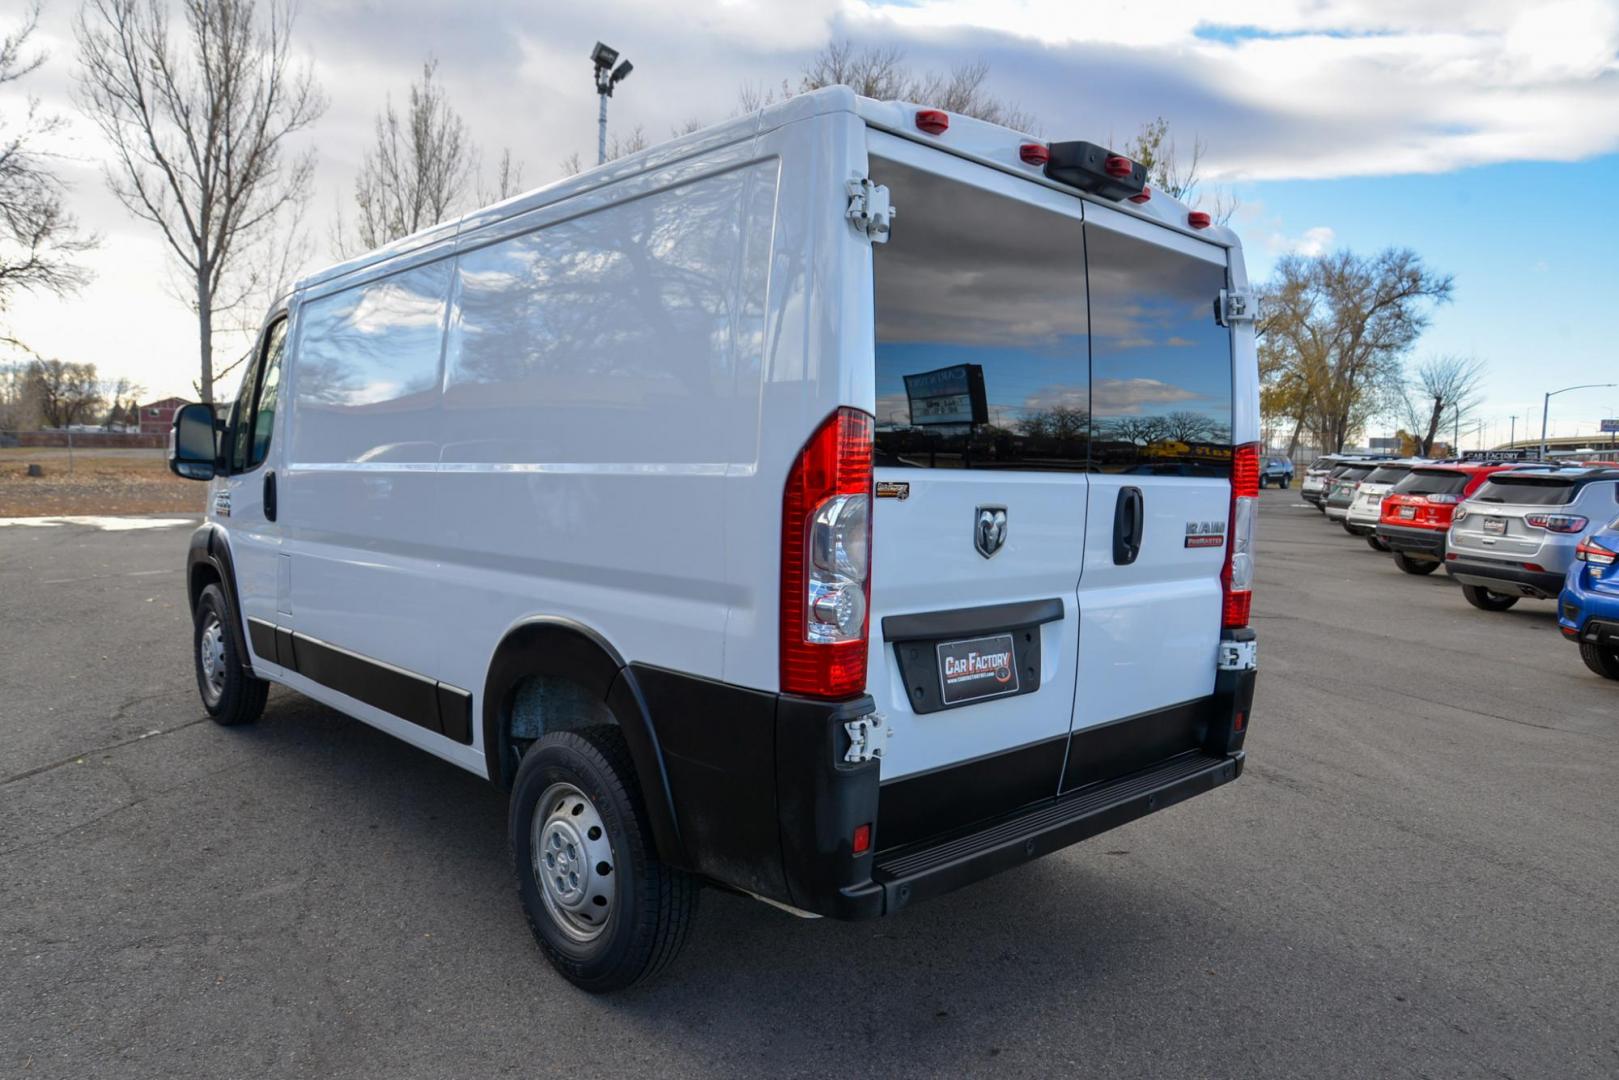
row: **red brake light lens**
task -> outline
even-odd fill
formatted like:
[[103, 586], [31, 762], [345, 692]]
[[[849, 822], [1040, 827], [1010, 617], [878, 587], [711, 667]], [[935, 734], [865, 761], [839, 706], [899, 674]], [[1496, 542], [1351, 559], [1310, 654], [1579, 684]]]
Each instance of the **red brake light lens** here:
[[783, 497], [780, 612], [780, 680], [783, 693], [833, 699], [854, 696], [865, 689], [869, 624], [870, 534], [873, 440], [873, 417], [845, 406], [828, 417], [806, 443], [791, 467]]
[[872, 830], [871, 824], [867, 823], [856, 827], [852, 836], [852, 854], [857, 855], [863, 854], [871, 850]]
[[1050, 151], [1046, 145], [1037, 143], [1027, 143], [1020, 146], [1019, 154], [1021, 161], [1026, 164], [1043, 166], [1050, 161]]
[[1202, 211], [1195, 211], [1189, 211], [1187, 220], [1190, 227], [1194, 229], [1203, 229], [1209, 227], [1212, 223], [1209, 213]]
[[1525, 516], [1525, 522], [1532, 527], [1539, 528], [1558, 533], [1575, 533], [1583, 531], [1589, 523], [1589, 519], [1583, 516], [1562, 514], [1530, 514]]
[[1619, 553], [1612, 550], [1590, 538], [1580, 542], [1576, 549], [1576, 558], [1592, 565], [1606, 567], [1614, 565], [1619, 558]]
[[945, 111], [933, 109], [921, 109], [915, 115], [915, 122], [918, 129], [930, 135], [939, 135], [945, 132], [949, 126], [949, 115]]
[[1230, 509], [1225, 563], [1221, 575], [1223, 594], [1222, 627], [1230, 629], [1246, 627], [1250, 618], [1253, 575], [1253, 538], [1259, 491], [1259, 443], [1246, 443], [1233, 448]]

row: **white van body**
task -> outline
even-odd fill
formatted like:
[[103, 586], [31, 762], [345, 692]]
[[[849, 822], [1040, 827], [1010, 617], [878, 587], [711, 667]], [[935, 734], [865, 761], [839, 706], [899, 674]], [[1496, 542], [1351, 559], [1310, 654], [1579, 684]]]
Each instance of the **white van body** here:
[[[267, 320], [263, 345], [228, 424], [207, 522], [192, 546], [192, 599], [212, 579], [234, 595], [230, 634], [253, 678], [280, 683], [508, 788], [537, 739], [588, 723], [622, 726], [662, 862], [802, 912], [848, 917], [883, 914], [1237, 777], [1254, 669], [1252, 632], [1223, 618], [1243, 450], [1258, 441], [1258, 374], [1242, 250], [1224, 226], [1192, 228], [1186, 206], [1156, 193], [1142, 203], [1089, 195], [1022, 160], [1027, 136], [953, 114], [941, 134], [919, 130], [917, 105], [875, 102], [835, 88], [814, 92], [484, 209], [305, 278]], [[783, 535], [784, 489], [807, 442], [840, 408], [865, 416], [875, 433], [864, 685], [834, 699], [784, 691]], [[995, 694], [940, 673], [1002, 655]]]

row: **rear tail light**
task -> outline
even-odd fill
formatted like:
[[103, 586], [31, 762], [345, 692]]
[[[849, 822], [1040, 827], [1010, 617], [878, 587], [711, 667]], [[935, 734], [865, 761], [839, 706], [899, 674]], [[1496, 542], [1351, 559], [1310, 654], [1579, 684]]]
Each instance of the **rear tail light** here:
[[1259, 445], [1256, 441], [1235, 447], [1233, 452], [1227, 552], [1222, 574], [1223, 603], [1222, 626], [1229, 629], [1247, 627], [1250, 618], [1253, 575], [1253, 544], [1259, 489]]
[[938, 135], [944, 133], [949, 127], [949, 114], [941, 110], [929, 109], [921, 109], [915, 115], [915, 122], [918, 129], [930, 135]]
[[782, 559], [780, 609], [781, 690], [786, 693], [822, 698], [841, 698], [855, 695], [865, 688], [869, 623], [870, 529], [873, 438], [872, 416], [844, 406], [827, 418], [801, 450], [790, 471], [783, 499]]
[[1530, 526], [1558, 533], [1575, 533], [1583, 531], [1589, 523], [1588, 518], [1576, 515], [1558, 514], [1528, 514], [1524, 520]]
[[1591, 539], [1587, 539], [1580, 542], [1576, 549], [1576, 558], [1595, 566], [1613, 566], [1619, 558], [1619, 552], [1614, 551]]

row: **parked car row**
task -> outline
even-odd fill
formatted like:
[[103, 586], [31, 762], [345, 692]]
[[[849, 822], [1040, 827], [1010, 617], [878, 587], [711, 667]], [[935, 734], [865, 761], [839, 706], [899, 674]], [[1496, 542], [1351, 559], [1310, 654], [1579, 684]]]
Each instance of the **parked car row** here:
[[1593, 461], [1572, 467], [1537, 462], [1394, 460], [1352, 455], [1329, 455], [1310, 464], [1300, 489], [1304, 498], [1353, 535], [1363, 536], [1374, 549], [1390, 553], [1397, 568], [1410, 575], [1429, 575], [1443, 565], [1471, 605], [1485, 611], [1505, 611], [1525, 598], [1556, 600], [1561, 634], [1578, 645], [1586, 666], [1606, 678], [1619, 680], [1619, 464]]

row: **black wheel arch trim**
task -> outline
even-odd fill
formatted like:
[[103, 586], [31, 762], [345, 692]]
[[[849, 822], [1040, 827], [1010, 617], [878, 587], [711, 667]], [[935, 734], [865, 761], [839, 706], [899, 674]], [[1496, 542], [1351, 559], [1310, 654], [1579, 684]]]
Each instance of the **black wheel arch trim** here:
[[235, 569], [228, 542], [222, 530], [214, 523], [206, 522], [193, 532], [188, 547], [186, 575], [188, 606], [194, 619], [196, 606], [204, 585], [199, 585], [199, 576], [205, 567], [212, 576], [218, 580], [229, 604], [232, 616], [227, 622], [233, 646], [243, 671], [252, 676], [251, 655], [243, 627], [244, 617], [237, 590]]
[[606, 705], [625, 735], [661, 862], [683, 869], [689, 865], [681, 839], [664, 757], [646, 701], [628, 664], [604, 636], [584, 624], [565, 617], [543, 616], [524, 620], [507, 631], [490, 660], [481, 702], [483, 745], [489, 781], [504, 790], [510, 790], [516, 774], [517, 763], [504, 736], [520, 682], [531, 677], [560, 677], [575, 682]]

